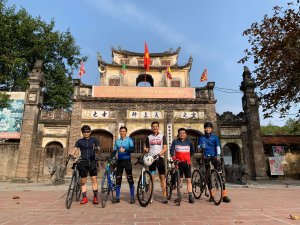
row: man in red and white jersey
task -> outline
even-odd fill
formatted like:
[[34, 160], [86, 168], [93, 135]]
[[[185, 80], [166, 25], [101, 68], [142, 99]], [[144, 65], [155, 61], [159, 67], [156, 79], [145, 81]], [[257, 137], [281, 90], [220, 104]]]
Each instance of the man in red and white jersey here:
[[191, 172], [191, 157], [194, 153], [194, 147], [192, 142], [188, 139], [187, 138], [187, 133], [185, 128], [179, 128], [178, 131], [178, 138], [174, 140], [173, 140], [172, 144], [170, 148], [170, 154], [173, 160], [178, 160], [179, 162], [178, 166], [180, 173], [180, 177], [183, 178], [183, 173], [187, 181], [187, 189], [189, 196], [189, 203], [193, 204], [195, 201], [192, 194]]

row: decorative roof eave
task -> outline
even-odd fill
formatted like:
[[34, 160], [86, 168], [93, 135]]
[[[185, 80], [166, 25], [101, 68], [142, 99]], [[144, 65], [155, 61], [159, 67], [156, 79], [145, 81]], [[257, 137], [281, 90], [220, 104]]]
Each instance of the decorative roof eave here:
[[[112, 49], [112, 58], [114, 55], [114, 53], [120, 54], [126, 56], [132, 56], [143, 57], [144, 55], [144, 53], [138, 52], [133, 52], [125, 50], [119, 49], [121, 48], [117, 49], [116, 50], [113, 46]], [[181, 49], [181, 47], [179, 47], [175, 50], [177, 51], [174, 51], [171, 49], [167, 51], [160, 53], [151, 53], [150, 51], [150, 57], [166, 57], [176, 55], [178, 55]]]
[[[189, 72], [191, 69], [193, 59], [191, 55], [187, 63], [183, 65], [178, 65], [176, 64], [170, 67], [171, 69], [172, 70], [187, 69]], [[98, 66], [102, 66], [100, 65], [107, 66], [117, 68], [121, 68], [121, 65], [120, 65], [116, 63], [108, 63], [103, 60], [102, 59], [98, 59]], [[165, 70], [166, 68], [166, 66], [150, 66], [150, 70]], [[126, 68], [129, 69], [139, 69], [144, 70], [144, 67], [142, 66], [138, 66], [126, 65]]]

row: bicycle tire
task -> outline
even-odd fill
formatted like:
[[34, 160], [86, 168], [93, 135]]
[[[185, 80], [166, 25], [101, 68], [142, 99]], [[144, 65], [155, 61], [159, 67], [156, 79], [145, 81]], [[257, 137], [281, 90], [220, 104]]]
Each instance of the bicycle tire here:
[[214, 169], [211, 170], [210, 183], [209, 188], [210, 196], [214, 196], [211, 198], [215, 205], [219, 205], [222, 201], [223, 195], [223, 186], [221, 177], [218, 171]]
[[76, 184], [77, 182], [76, 188], [76, 192], [74, 193], [76, 193], [75, 197], [76, 201], [79, 201], [81, 194], [82, 191], [81, 186], [81, 178], [79, 175], [77, 180]]
[[73, 201], [75, 189], [77, 184], [76, 182], [77, 178], [77, 175], [74, 173], [73, 173], [70, 184], [68, 190], [66, 198], [65, 205], [67, 209], [70, 209], [71, 206]]
[[195, 199], [200, 199], [201, 196], [204, 190], [204, 182], [205, 178], [201, 173], [199, 169], [195, 169], [192, 174], [192, 192]]
[[172, 195], [172, 189], [173, 191], [172, 184], [172, 170], [168, 170], [166, 178], [166, 185], [167, 199], [170, 200]]
[[[137, 190], [137, 198], [139, 203], [142, 207], [146, 207], [150, 202], [152, 197], [153, 191], [153, 182], [151, 173], [148, 171], [144, 171], [144, 176], [143, 183], [145, 184], [142, 184], [142, 176], [141, 174], [138, 181]], [[145, 193], [148, 193], [149, 195], [147, 199], [143, 198], [145, 197]]]
[[180, 206], [181, 200], [181, 196], [180, 185], [181, 187], [180, 179], [180, 175], [178, 170], [176, 173], [175, 179], [177, 180], [175, 181], [177, 193], [176, 205], [179, 206]]
[[106, 172], [105, 172], [102, 178], [101, 185], [101, 204], [103, 208], [106, 206], [107, 201], [109, 193], [109, 188], [110, 188], [108, 183], [108, 179], [106, 178], [110, 175]]
[[114, 172], [112, 175], [112, 179], [113, 178], [111, 182], [112, 182], [111, 194], [112, 198], [113, 199], [111, 199], [114, 204], [116, 201], [116, 186], [117, 188], [116, 181], [116, 177]]

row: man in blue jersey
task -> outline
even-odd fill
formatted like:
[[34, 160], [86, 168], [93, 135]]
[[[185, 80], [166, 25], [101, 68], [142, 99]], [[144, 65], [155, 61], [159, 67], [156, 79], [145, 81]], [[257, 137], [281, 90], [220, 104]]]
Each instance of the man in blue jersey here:
[[81, 129], [83, 137], [82, 139], [77, 140], [73, 150], [70, 154], [73, 155], [79, 155], [80, 152], [80, 161], [78, 167], [79, 173], [81, 177], [82, 191], [82, 196], [83, 196], [82, 200], [79, 204], [85, 204], [88, 202], [87, 193], [87, 175], [89, 174], [91, 178], [92, 182], [92, 187], [94, 196], [93, 203], [94, 204], [98, 204], [98, 191], [97, 174], [97, 170], [96, 151], [100, 149], [98, 140], [92, 137], [90, 137], [91, 133], [91, 129], [89, 125], [84, 125]]
[[[221, 149], [220, 142], [218, 136], [212, 133], [213, 129], [213, 124], [210, 122], [205, 122], [204, 127], [205, 135], [199, 138], [198, 143], [198, 148], [203, 150], [204, 158], [214, 157], [212, 158], [216, 159], [212, 161], [214, 168], [220, 172], [222, 172], [221, 163]], [[222, 176], [223, 186], [223, 202], [229, 203], [232, 200], [228, 198], [227, 194], [227, 190], [225, 190], [225, 184], [224, 179]]]
[[117, 186], [116, 193], [116, 203], [120, 203], [120, 194], [122, 179], [123, 170], [125, 169], [126, 174], [127, 176], [127, 180], [129, 184], [130, 192], [130, 204], [134, 204], [135, 203], [134, 192], [134, 182], [132, 174], [131, 154], [134, 150], [134, 146], [133, 141], [131, 138], [126, 136], [127, 134], [127, 128], [123, 126], [124, 127], [120, 127], [119, 131], [120, 135], [120, 138], [115, 141], [114, 150], [113, 154], [117, 157], [117, 161], [116, 182]]

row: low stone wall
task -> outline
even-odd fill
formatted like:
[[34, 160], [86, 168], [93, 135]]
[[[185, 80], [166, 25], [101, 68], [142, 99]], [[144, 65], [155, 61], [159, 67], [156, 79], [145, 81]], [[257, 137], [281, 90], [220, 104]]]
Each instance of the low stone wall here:
[[7, 181], [11, 180], [14, 176], [15, 174], [16, 166], [18, 158], [19, 148], [19, 143], [0, 143], [0, 181]]
[[234, 183], [239, 184], [246, 184], [247, 178], [247, 172], [245, 167], [246, 166], [242, 164], [236, 165], [238, 164], [234, 164], [230, 165], [225, 165], [224, 168], [225, 172], [225, 176], [226, 182]]

